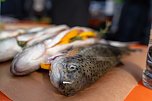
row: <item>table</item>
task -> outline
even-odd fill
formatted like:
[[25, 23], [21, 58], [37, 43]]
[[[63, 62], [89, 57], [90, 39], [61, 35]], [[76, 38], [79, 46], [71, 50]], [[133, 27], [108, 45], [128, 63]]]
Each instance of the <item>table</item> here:
[[89, 87], [81, 91], [75, 95], [70, 97], [66, 97], [62, 95], [59, 94], [56, 90], [51, 84], [49, 80], [48, 71], [38, 71], [26, 76], [18, 77], [13, 76], [9, 71], [10, 67], [11, 61], [3, 63], [0, 64], [0, 91], [7, 95], [8, 97], [14, 101], [123, 101], [127, 96], [130, 92], [141, 79], [143, 69], [145, 69], [147, 47], [145, 46], [141, 46], [142, 52], [134, 52], [132, 53], [128, 56], [123, 58], [123, 60], [122, 60], [124, 64], [123, 66], [115, 67], [110, 71], [108, 72], [95, 83]]
[[47, 27], [52, 25], [44, 24], [37, 23], [31, 22], [21, 22], [19, 23], [7, 23], [3, 24], [4, 30], [15, 30], [20, 28], [21, 29], [26, 29], [36, 27]]

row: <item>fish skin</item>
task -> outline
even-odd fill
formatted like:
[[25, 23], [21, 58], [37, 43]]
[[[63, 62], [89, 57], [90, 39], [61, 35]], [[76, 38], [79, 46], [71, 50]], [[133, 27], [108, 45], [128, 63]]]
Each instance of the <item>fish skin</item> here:
[[[14, 36], [10, 36], [6, 38], [0, 40], [0, 48], [1, 46], [0, 53], [0, 62], [4, 62], [12, 59], [17, 53], [22, 52], [23, 49], [22, 48], [18, 43], [18, 42], [17, 38], [20, 37], [24, 37], [28, 39], [29, 39], [35, 35], [32, 33], [29, 33], [25, 34], [20, 34], [22, 35], [18, 34], [18, 37], [16, 33], [16, 37], [14, 34]], [[17, 34], [18, 29], [16, 32]]]
[[[40, 33], [35, 35], [37, 36], [33, 37], [33, 39], [28, 42], [27, 42], [26, 46], [30, 46], [44, 41], [47, 40], [51, 39], [56, 36], [61, 32], [70, 28], [66, 25], [60, 25], [52, 27], [51, 27], [47, 29], [43, 30], [45, 31], [39, 32]], [[42, 32], [42, 36], [41, 34]]]
[[[19, 32], [21, 30], [17, 30], [16, 32], [15, 35], [10, 38], [0, 39], [0, 48], [1, 46], [0, 53], [0, 62], [4, 62], [9, 60], [13, 58], [17, 53], [22, 52], [23, 48], [22, 50], [23, 47], [26, 48], [31, 46], [32, 48], [34, 44], [35, 46], [36, 44], [41, 43], [49, 38], [54, 37], [52, 36], [58, 35], [56, 34], [60, 32], [60, 31], [68, 29], [68, 26], [64, 25], [60, 25], [60, 26], [51, 27], [47, 29], [46, 29], [42, 27], [40, 27], [32, 28], [24, 32], [24, 34], [18, 34]], [[17, 32], [18, 31], [18, 33]]]
[[21, 52], [16, 55], [13, 60], [10, 68], [10, 72], [15, 75], [26, 75], [38, 69], [39, 69], [39, 63], [44, 60], [45, 55], [44, 55], [46, 51], [45, 45], [41, 43], [41, 44], [34, 45], [33, 47], [26, 48]]
[[[69, 44], [59, 45], [55, 46], [51, 48], [47, 49], [45, 44], [44, 43], [40, 43], [36, 45], [34, 45], [30, 47], [25, 48], [24, 50], [16, 55], [13, 60], [10, 68], [11, 73], [15, 75], [25, 75], [30, 74], [30, 73], [35, 71], [40, 68], [40, 63], [42, 62], [48, 57], [57, 55], [57, 57], [60, 53], [60, 55], [65, 53], [65, 50], [67, 50], [71, 48], [72, 47], [84, 46], [91, 44], [93, 44], [97, 43], [97, 40], [95, 39], [88, 39], [84, 41], [77, 40], [79, 41], [76, 41]], [[38, 54], [41, 54], [38, 58], [32, 59], [31, 56], [33, 57], [37, 57]], [[38, 51], [41, 53], [34, 53]]]
[[[3, 62], [13, 59], [14, 56], [18, 53], [22, 52], [23, 48], [20, 44], [19, 46], [19, 43], [17, 42], [19, 42], [16, 37], [11, 37], [13, 38], [8, 38], [1, 40], [0, 41], [0, 48], [1, 46], [0, 53], [0, 62]], [[21, 36], [22, 38], [22, 36], [28, 38], [32, 37], [34, 35], [32, 34], [25, 34], [18, 36], [19, 38]]]
[[17, 53], [22, 51], [22, 49], [18, 44], [15, 38], [6, 38], [8, 39], [0, 40], [0, 48], [1, 46], [0, 53], [0, 62], [4, 62], [8, 60], [12, 59], [12, 57], [14, 57]]
[[0, 40], [6, 39], [9, 38], [18, 37], [16, 36], [23, 35], [28, 33], [32, 34], [30, 33], [36, 33], [45, 29], [42, 27], [35, 27], [33, 28], [27, 29], [23, 29], [11, 30], [7, 30], [0, 32]]
[[111, 46], [107, 45], [100, 44], [96, 44], [88, 47], [78, 48], [72, 50], [67, 53], [66, 55], [57, 57], [53, 60], [51, 60], [51, 69], [49, 73], [51, 82], [61, 93], [62, 94], [68, 96], [74, 95], [77, 92], [85, 88], [96, 81], [102, 76], [110, 69], [120, 63], [120, 60], [119, 55], [122, 55], [119, 48], [115, 48]]
[[26, 33], [25, 29], [20, 29], [16, 30], [8, 30], [0, 32], [0, 40], [1, 40], [14, 37], [20, 35], [25, 34]]

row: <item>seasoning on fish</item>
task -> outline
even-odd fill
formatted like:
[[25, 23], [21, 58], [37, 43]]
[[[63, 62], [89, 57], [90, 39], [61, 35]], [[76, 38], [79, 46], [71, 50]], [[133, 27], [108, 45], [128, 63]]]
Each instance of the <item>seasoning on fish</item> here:
[[113, 47], [109, 45], [99, 44], [95, 44], [97, 45], [93, 45], [89, 46], [80, 48], [75, 48], [66, 53], [66, 55], [58, 56], [57, 57], [50, 60], [51, 64], [50, 71], [49, 73], [52, 84], [63, 94], [67, 96], [73, 95], [77, 92], [83, 89], [89, 85], [93, 83], [106, 73], [109, 69], [115, 66], [120, 63], [120, 59], [121, 55], [127, 53], [120, 48]]

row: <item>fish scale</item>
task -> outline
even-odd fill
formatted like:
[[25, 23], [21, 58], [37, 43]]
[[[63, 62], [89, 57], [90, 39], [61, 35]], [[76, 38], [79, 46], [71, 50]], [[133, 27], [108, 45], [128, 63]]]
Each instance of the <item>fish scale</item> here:
[[[117, 48], [107, 45], [99, 44], [97, 44], [87, 47], [73, 49], [68, 52], [67, 53], [66, 55], [59, 57], [52, 61], [52, 65], [50, 73], [49, 72], [50, 76], [51, 82], [56, 82], [52, 84], [56, 84], [58, 85], [53, 85], [58, 88], [59, 91], [63, 94], [67, 96], [73, 95], [80, 90], [85, 88], [96, 81], [102, 76], [110, 69], [120, 63], [120, 59], [119, 56], [123, 54], [120, 53], [124, 53], [118, 48]], [[56, 74], [60, 74], [60, 77], [56, 79], [51, 79], [56, 77]], [[55, 65], [53, 64], [60, 64], [59, 66]], [[58, 69], [58, 71], [55, 71], [55, 69]], [[60, 73], [58, 72], [59, 70], [60, 72]]]

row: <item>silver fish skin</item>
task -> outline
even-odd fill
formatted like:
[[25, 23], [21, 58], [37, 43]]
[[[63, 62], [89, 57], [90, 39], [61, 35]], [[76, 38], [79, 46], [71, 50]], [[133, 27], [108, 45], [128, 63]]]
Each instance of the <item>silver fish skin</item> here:
[[26, 29], [22, 29], [12, 30], [8, 30], [0, 32], [0, 40], [6, 39], [9, 38], [16, 37], [20, 35], [27, 34], [28, 33], [29, 34], [36, 33], [45, 29], [42, 27], [33, 27], [35, 28]]
[[16, 40], [16, 38], [6, 38], [8, 39], [0, 40], [0, 48], [1, 46], [0, 51], [0, 62], [2, 62], [12, 59], [12, 57], [14, 57], [17, 53], [22, 51], [22, 49], [18, 44]]
[[[0, 53], [0, 62], [2, 62], [12, 59], [17, 53], [22, 51], [23, 49], [22, 50], [23, 46], [25, 48], [31, 46], [33, 47], [34, 44], [40, 43], [56, 35], [61, 31], [69, 28], [67, 27], [69, 26], [64, 25], [60, 25], [60, 26], [51, 27], [46, 29], [47, 28], [40, 27], [32, 28], [26, 31], [26, 35], [25, 33], [20, 35], [12, 36], [12, 38], [5, 38], [0, 40], [0, 48], [1, 46]], [[16, 32], [16, 34], [18, 30], [19, 31], [18, 29]]]
[[26, 30], [24, 29], [20, 29], [16, 30], [8, 30], [0, 32], [0, 40], [1, 40], [14, 37], [20, 35], [24, 34], [25, 32], [26, 34]]
[[21, 41], [23, 43], [27, 41], [28, 40], [33, 39], [31, 38], [35, 35], [31, 33], [27, 34], [25, 34], [17, 36], [18, 37], [7, 38], [0, 40], [0, 48], [1, 46], [0, 51], [0, 62], [4, 62], [9, 60], [13, 58], [17, 53], [22, 52], [23, 49], [22, 48]]
[[57, 25], [59, 26], [55, 26], [45, 29], [45, 30], [40, 32], [33, 37], [33, 39], [27, 42], [26, 46], [31, 46], [38, 43], [43, 42], [43, 41], [51, 39], [58, 35], [59, 33], [65, 30], [69, 29], [70, 28], [66, 25]]
[[38, 69], [39, 67], [40, 62], [43, 61], [43, 60], [45, 56], [44, 53], [45, 55], [46, 50], [45, 45], [41, 43], [42, 44], [38, 44], [31, 47], [26, 48], [21, 52], [16, 55], [13, 60], [10, 68], [11, 73], [15, 75], [26, 75]]
[[[27, 40], [31, 39], [36, 33], [38, 31], [42, 30], [42, 28], [38, 27], [40, 28], [31, 29], [28, 31], [24, 29], [23, 31], [23, 29], [19, 29], [15, 31], [6, 31], [8, 33], [5, 33], [5, 30], [3, 33], [0, 33], [0, 48], [1, 46], [0, 51], [0, 62], [4, 62], [9, 60], [13, 58], [17, 53], [22, 52], [23, 49], [22, 48], [19, 44], [18, 42], [22, 40], [24, 41]], [[19, 41], [18, 39], [19, 37]]]
[[7, 38], [0, 40], [0, 48], [1, 46], [0, 51], [0, 62], [4, 62], [9, 60], [12, 59], [13, 59], [13, 58], [17, 53], [22, 52], [23, 48], [22, 49], [22, 45], [20, 45], [21, 40], [24, 41], [31, 39], [34, 35], [35, 34], [25, 34], [21, 35], [17, 36], [18, 37]]
[[120, 49], [118, 48], [107, 45], [101, 44], [97, 44], [87, 47], [77, 48], [73, 49], [70, 51], [65, 55], [59, 56], [51, 60], [51, 68], [49, 73], [52, 84], [64, 95], [69, 96], [73, 95], [77, 92], [85, 88], [96, 81], [102, 76], [110, 69], [120, 63], [120, 55], [123, 55], [120, 53], [122, 53]]
[[10, 68], [11, 73], [15, 75], [25, 75], [30, 74], [30, 73], [35, 71], [40, 68], [40, 63], [44, 61], [46, 61], [44, 60], [48, 58], [46, 57], [52, 57], [64, 54], [66, 53], [64, 52], [72, 47], [74, 47], [85, 46], [90, 44], [94, 44], [98, 41], [95, 39], [88, 39], [84, 41], [77, 41], [67, 44], [54, 46], [54, 47], [47, 49], [46, 44], [42, 43], [25, 48], [22, 52], [19, 53], [15, 56], [13, 62], [12, 60], [12, 64]]

